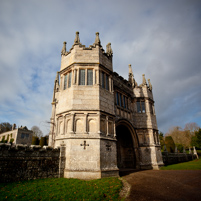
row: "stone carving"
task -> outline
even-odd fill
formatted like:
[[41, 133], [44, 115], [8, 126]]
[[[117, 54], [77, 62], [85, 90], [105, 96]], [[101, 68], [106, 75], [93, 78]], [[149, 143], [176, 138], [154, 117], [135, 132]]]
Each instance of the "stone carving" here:
[[113, 54], [112, 48], [111, 47], [111, 43], [108, 43], [106, 46], [106, 53], [108, 56], [112, 56]]
[[110, 144], [106, 144], [106, 149], [107, 151], [111, 151], [111, 145]]
[[189, 154], [192, 154], [191, 148], [189, 146]]
[[145, 74], [143, 74], [142, 77], [142, 86], [144, 85], [148, 85], [147, 84], [145, 77]]
[[149, 88], [152, 92], [152, 85], [150, 81], [150, 79], [148, 79]]
[[64, 40], [63, 45], [63, 47], [61, 53], [61, 55], [66, 55], [66, 44], [67, 44]]
[[76, 35], [74, 42], [74, 46], [76, 44], [80, 44], [79, 33], [77, 30]]
[[84, 141], [84, 144], [80, 144], [80, 146], [84, 146], [84, 150], [85, 149], [87, 148], [85, 147], [90, 145], [85, 143], [87, 142], [85, 141]]
[[93, 44], [98, 45], [100, 46], [101, 44], [99, 37], [99, 32], [96, 32], [96, 34], [95, 43]]
[[138, 86], [137, 82], [135, 81], [134, 76], [132, 70], [131, 64], [129, 64], [129, 76], [128, 74], [129, 79], [128, 79], [132, 86], [132, 88], [136, 88], [134, 87]]

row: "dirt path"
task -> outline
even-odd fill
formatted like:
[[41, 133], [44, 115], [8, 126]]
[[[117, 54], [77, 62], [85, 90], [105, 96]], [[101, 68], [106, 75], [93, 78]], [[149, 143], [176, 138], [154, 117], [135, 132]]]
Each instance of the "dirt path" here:
[[181, 201], [201, 201], [201, 170], [159, 170], [161, 171], [153, 170], [148, 170], [144, 171], [134, 172], [123, 177], [131, 186], [130, 194], [125, 201]]

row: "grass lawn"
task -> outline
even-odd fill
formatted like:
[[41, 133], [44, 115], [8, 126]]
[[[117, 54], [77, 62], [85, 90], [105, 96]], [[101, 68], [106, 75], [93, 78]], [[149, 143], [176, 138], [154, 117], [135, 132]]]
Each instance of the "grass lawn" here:
[[55, 178], [50, 178], [46, 179], [41, 179], [26, 181], [16, 182], [12, 183], [0, 184], [0, 200], [46, 200], [44, 201], [53, 200], [95, 200], [119, 200], [119, 193], [122, 187], [122, 182], [117, 178], [106, 178], [88, 181], [75, 179]]
[[197, 159], [192, 161], [181, 163], [176, 164], [165, 166], [160, 168], [160, 170], [201, 170], [201, 159]]

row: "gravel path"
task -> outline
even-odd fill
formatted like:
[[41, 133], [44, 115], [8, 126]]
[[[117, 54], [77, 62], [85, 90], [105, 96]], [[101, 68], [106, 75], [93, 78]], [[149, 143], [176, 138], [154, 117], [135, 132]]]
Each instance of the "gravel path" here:
[[145, 171], [140, 171], [131, 173], [122, 177], [125, 180], [131, 185], [130, 194], [125, 201], [201, 201], [201, 170], [147, 170]]

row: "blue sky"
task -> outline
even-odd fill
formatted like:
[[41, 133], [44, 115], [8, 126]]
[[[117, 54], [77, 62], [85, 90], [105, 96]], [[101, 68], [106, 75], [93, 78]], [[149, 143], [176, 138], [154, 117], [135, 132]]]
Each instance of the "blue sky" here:
[[184, 127], [185, 123], [196, 122], [201, 128], [201, 5], [201, 1], [197, 0], [127, 0], [123, 1], [113, 0], [79, 0], [75, 1], [65, 0], [17, 0], [0, 0], [0, 92], [0, 122], [6, 122], [15, 123], [19, 126], [26, 125], [29, 129], [35, 125], [39, 126], [45, 135], [49, 133], [49, 126], [46, 122], [50, 120], [53, 89], [53, 83], [57, 72], [60, 68], [61, 52], [63, 41], [67, 41], [67, 51], [71, 48], [74, 41], [76, 31], [80, 32], [81, 43], [88, 46], [94, 43], [95, 37], [95, 32], [99, 32], [102, 46], [106, 49], [106, 44], [111, 41], [113, 52], [113, 67], [115, 71], [127, 79], [128, 75], [128, 64], [132, 64], [135, 79], [140, 84], [142, 80], [142, 74], [145, 73], [146, 79], [150, 78], [153, 88], [158, 126], [159, 130], [166, 133], [170, 127], [175, 126]]

